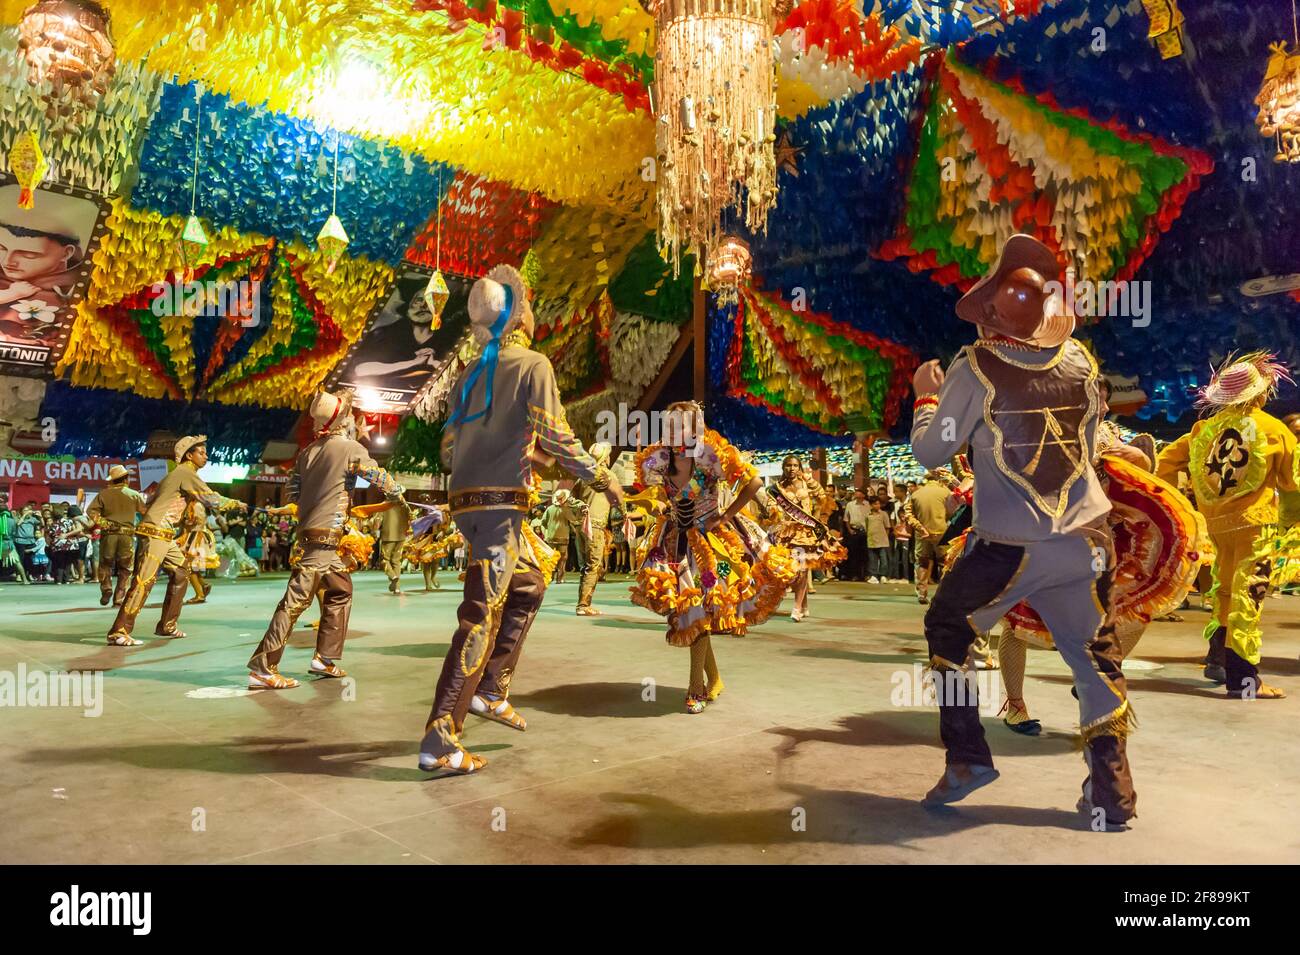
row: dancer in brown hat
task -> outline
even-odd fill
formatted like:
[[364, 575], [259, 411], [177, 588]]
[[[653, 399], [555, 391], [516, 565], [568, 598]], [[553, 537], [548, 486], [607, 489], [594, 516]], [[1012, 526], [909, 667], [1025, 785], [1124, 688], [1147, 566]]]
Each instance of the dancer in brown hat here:
[[196, 473], [207, 463], [206, 435], [182, 437], [175, 445], [176, 467], [162, 480], [134, 533], [139, 540], [133, 583], [107, 636], [108, 645], [133, 646], [142, 643], [131, 636], [137, 616], [143, 607], [160, 569], [168, 575], [169, 582], [160, 620], [155, 632], [158, 636], [181, 638], [187, 635], [176, 628], [188, 582], [190, 565], [177, 543], [178, 524], [189, 503], [197, 500], [212, 509], [248, 508], [244, 503], [216, 494]]
[[322, 605], [315, 653], [308, 667], [313, 675], [336, 679], [347, 675], [337, 662], [343, 652], [352, 600], [351, 574], [357, 564], [344, 543], [348, 530], [351, 492], [360, 477], [384, 493], [390, 506], [405, 507], [403, 487], [372, 459], [366, 448], [350, 436], [354, 423], [351, 409], [352, 391], [345, 391], [338, 395], [322, 392], [314, 398], [308, 410], [316, 429], [314, 440], [299, 453], [289, 487], [289, 497], [297, 507], [298, 525], [289, 581], [264, 636], [248, 663], [250, 689], [289, 689], [299, 685], [297, 680], [279, 674], [278, 667], [295, 622], [318, 595]]
[[1017, 234], [1006, 243], [996, 267], [957, 304], [957, 315], [979, 327], [980, 339], [964, 349], [945, 376], [935, 360], [920, 366], [913, 380], [916, 396], [912, 442], [917, 461], [934, 469], [968, 446], [974, 471], [974, 520], [962, 554], [942, 581], [925, 618], [925, 630], [939, 694], [941, 736], [947, 751], [947, 769], [924, 799], [930, 805], [952, 803], [998, 778], [979, 718], [977, 686], [963, 668], [971, 643], [1021, 600], [1029, 604], [1052, 631], [1057, 648], [1073, 673], [1088, 771], [1079, 805], [1108, 829], [1125, 828], [1136, 804], [1124, 745], [1131, 721], [1118, 643], [1107, 615], [1114, 554], [1106, 518], [1111, 508], [1092, 466], [1101, 407], [1096, 363], [1071, 336], [1075, 322], [1058, 297], [1060, 269], [1053, 252], [1034, 238]]
[[[144, 496], [128, 486], [129, 472], [122, 464], [115, 464], [109, 470], [107, 486], [98, 493], [87, 509], [87, 516], [100, 526], [101, 532], [98, 575], [101, 591], [101, 605], [106, 606], [112, 601], [114, 606], [121, 606], [125, 598], [130, 582], [135, 552], [135, 525], [137, 515], [145, 512], [147, 506]], [[116, 575], [116, 589], [112, 583]]]

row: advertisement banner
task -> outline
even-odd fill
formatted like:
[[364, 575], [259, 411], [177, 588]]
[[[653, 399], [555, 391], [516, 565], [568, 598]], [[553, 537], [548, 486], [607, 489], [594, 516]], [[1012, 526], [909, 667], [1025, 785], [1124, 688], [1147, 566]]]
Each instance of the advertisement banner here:
[[35, 188], [32, 209], [22, 209], [19, 204], [20, 187], [11, 174], [0, 175], [0, 374], [49, 379], [66, 346], [79, 303], [84, 297], [89, 286], [93, 255], [103, 231], [107, 204], [104, 198], [53, 183]]
[[349, 351], [329, 380], [329, 387], [344, 386], [355, 389], [354, 406], [369, 413], [401, 414], [407, 409], [421, 388], [448, 358], [468, 326], [467, 302], [471, 280], [444, 273], [450, 295], [437, 330], [431, 328], [432, 316], [422, 296], [433, 270], [406, 265], [402, 269], [389, 296], [370, 319], [366, 330]]

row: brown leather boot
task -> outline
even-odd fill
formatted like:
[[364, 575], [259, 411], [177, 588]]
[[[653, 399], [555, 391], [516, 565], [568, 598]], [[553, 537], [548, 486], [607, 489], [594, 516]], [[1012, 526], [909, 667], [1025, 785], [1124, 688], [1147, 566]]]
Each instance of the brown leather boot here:
[[1111, 735], [1094, 737], [1085, 744], [1084, 757], [1089, 773], [1083, 784], [1083, 793], [1078, 804], [1079, 810], [1092, 814], [1098, 807], [1105, 814], [1096, 820], [1103, 826], [1096, 831], [1123, 831], [1127, 829], [1129, 821], [1136, 816], [1136, 798], [1126, 754], [1126, 738]]

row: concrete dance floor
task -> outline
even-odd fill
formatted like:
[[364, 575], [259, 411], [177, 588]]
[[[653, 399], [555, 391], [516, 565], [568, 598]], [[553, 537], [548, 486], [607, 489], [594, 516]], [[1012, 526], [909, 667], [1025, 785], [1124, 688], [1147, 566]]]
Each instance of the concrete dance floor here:
[[87, 718], [79, 708], [29, 705], [0, 711], [0, 862], [53, 863], [629, 863], [1115, 863], [1294, 863], [1300, 860], [1300, 770], [1294, 758], [1300, 705], [1300, 597], [1267, 600], [1264, 674], [1293, 697], [1281, 702], [1229, 702], [1200, 677], [1202, 611], [1184, 611], [1186, 623], [1156, 623], [1139, 646], [1130, 685], [1140, 725], [1130, 744], [1140, 815], [1129, 833], [1094, 834], [1074, 808], [1084, 772], [1072, 735], [1077, 716], [1066, 670], [1054, 653], [1031, 651], [1026, 695], [1045, 732], [1038, 739], [1015, 736], [990, 714], [984, 721], [1002, 778], [951, 810], [927, 811], [917, 803], [943, 766], [935, 713], [912, 693], [914, 668], [923, 661], [922, 609], [902, 585], [825, 584], [812, 599], [813, 617], [798, 625], [782, 615], [744, 638], [714, 638], [726, 692], [700, 716], [682, 710], [689, 655], [664, 643], [658, 619], [626, 602], [626, 583], [611, 579], [597, 590], [598, 619], [574, 617], [575, 580], [552, 588], [527, 644], [511, 698], [530, 722], [526, 734], [470, 716], [465, 743], [490, 761], [482, 775], [431, 780], [416, 767], [417, 746], [460, 597], [454, 575], [444, 574], [444, 591], [389, 596], [382, 575], [359, 574], [345, 665], [355, 682], [305, 679], [314, 632], [298, 628], [281, 669], [305, 684], [288, 692], [244, 691], [244, 665], [283, 589], [283, 575], [247, 582], [218, 581], [209, 603], [183, 611], [184, 641], [152, 639], [161, 586], [140, 618], [140, 649], [104, 647], [111, 610], [98, 607], [94, 586], [0, 586], [0, 672], [74, 670], [103, 672], [102, 715]]

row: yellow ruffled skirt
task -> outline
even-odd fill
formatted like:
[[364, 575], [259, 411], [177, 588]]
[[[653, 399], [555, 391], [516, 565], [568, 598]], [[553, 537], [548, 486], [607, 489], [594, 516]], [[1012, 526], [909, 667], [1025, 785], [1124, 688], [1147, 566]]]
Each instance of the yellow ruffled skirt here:
[[[775, 611], [798, 569], [788, 549], [770, 543], [757, 525], [743, 516], [706, 534], [694, 528], [681, 529], [664, 515], [638, 551], [640, 564], [631, 594], [632, 602], [667, 618], [669, 625], [665, 640], [674, 646], [689, 646], [704, 633], [730, 633], [743, 636], [748, 627], [760, 625]], [[685, 554], [681, 560], [672, 558], [681, 551], [681, 534], [685, 534]]]

